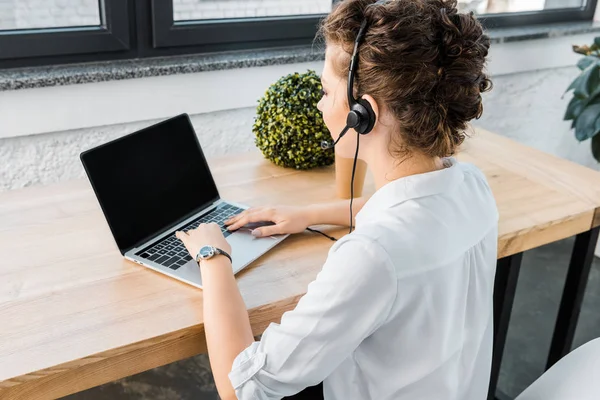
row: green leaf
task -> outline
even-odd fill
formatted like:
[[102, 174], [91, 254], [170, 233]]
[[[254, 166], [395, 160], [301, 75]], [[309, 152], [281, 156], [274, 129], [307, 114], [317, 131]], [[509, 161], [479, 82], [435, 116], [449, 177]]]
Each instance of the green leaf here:
[[596, 136], [592, 137], [591, 144], [592, 154], [596, 161], [600, 162], [600, 135], [594, 135]]
[[583, 75], [581, 74], [574, 79], [566, 90], [565, 93], [566, 93], [573, 89], [578, 85], [579, 85], [581, 80], [583, 79]]
[[596, 91], [600, 85], [600, 65], [596, 64], [590, 64], [574, 82], [572, 83], [567, 91], [573, 88], [575, 96], [585, 99], [589, 98]]
[[575, 97], [573, 97], [569, 103], [567, 107], [567, 109], [563, 119], [565, 120], [569, 120], [576, 119], [581, 113], [585, 107], [585, 102], [582, 100]]
[[593, 56], [585, 56], [578, 61], [577, 66], [580, 70], [584, 70], [591, 65], [600, 61], [597, 57]]
[[600, 47], [600, 37], [596, 37], [595, 39], [594, 37], [594, 44], [599, 47]]
[[597, 99], [591, 103], [587, 106], [585, 108], [577, 118], [575, 124], [575, 135], [578, 141], [582, 141], [589, 138], [593, 137], [598, 131], [596, 128], [596, 121], [600, 116], [600, 104]]

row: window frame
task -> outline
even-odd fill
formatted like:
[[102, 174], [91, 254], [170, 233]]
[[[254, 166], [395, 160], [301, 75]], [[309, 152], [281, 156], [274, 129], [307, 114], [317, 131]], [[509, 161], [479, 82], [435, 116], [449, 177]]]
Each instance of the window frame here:
[[[97, 27], [81, 27], [36, 29], [21, 31], [0, 31], [0, 69], [102, 61], [196, 54], [207, 54], [224, 51], [290, 47], [314, 44], [319, 22], [327, 14], [318, 14], [307, 16], [291, 16], [214, 20], [174, 21], [173, 0], [103, 0], [104, 6], [101, 10], [101, 25]], [[543, 10], [528, 12], [479, 15], [480, 20], [487, 29], [513, 27], [529, 27], [542, 24], [592, 21], [599, 0], [588, 0], [585, 6], [578, 8]]]
[[129, 12], [127, 1], [119, 0], [103, 0], [99, 3], [100, 11], [100, 26], [64, 27], [0, 31], [0, 68], [5, 64], [22, 64], [23, 60], [76, 55], [91, 53], [99, 53], [130, 50]]

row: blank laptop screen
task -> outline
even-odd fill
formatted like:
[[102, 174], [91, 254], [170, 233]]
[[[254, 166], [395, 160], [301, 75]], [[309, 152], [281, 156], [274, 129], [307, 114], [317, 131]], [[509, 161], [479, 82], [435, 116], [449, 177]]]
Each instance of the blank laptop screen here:
[[172, 225], [179, 220], [190, 215], [218, 199], [218, 192], [188, 116], [182, 115], [105, 144], [82, 154], [81, 158], [87, 173], [119, 248], [123, 253], [144, 239]]

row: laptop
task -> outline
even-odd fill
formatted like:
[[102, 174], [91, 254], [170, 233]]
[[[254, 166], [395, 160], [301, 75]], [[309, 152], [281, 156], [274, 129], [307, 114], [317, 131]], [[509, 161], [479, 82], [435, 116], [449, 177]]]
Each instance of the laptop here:
[[216, 222], [232, 247], [233, 273], [238, 272], [286, 238], [288, 234], [262, 238], [252, 237], [250, 228], [243, 228], [235, 232], [228, 231], [223, 224], [230, 217], [243, 211], [247, 206], [224, 200], [220, 195], [188, 115], [183, 114], [81, 153], [80, 159], [119, 249], [126, 259], [197, 287], [202, 288], [202, 279], [199, 266], [175, 235], [176, 230], [190, 230], [202, 223]]

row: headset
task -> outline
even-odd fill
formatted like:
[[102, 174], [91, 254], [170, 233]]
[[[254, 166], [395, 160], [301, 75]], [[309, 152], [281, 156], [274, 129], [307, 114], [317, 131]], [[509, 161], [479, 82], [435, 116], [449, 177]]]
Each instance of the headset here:
[[359, 148], [359, 139], [360, 135], [366, 135], [372, 130], [376, 122], [376, 116], [369, 102], [364, 99], [356, 99], [354, 96], [354, 83], [356, 71], [358, 67], [358, 49], [365, 35], [367, 27], [367, 20], [364, 19], [361, 25], [354, 44], [354, 48], [349, 68], [347, 88], [347, 97], [350, 110], [347, 115], [346, 120], [346, 125], [336, 140], [332, 143], [325, 141], [321, 142], [321, 146], [324, 150], [333, 148], [346, 133], [352, 128], [357, 132], [357, 145], [353, 163], [351, 183], [350, 214], [350, 234], [353, 229], [353, 220], [352, 205], [354, 194], [353, 185]]
[[336, 140], [332, 143], [324, 140], [321, 144], [322, 149], [332, 149], [347, 132], [351, 127], [359, 134], [368, 134], [374, 127], [376, 120], [375, 114], [369, 102], [364, 99], [356, 99], [354, 96], [354, 83], [356, 71], [358, 67], [358, 49], [365, 35], [367, 27], [367, 20], [365, 19], [362, 23], [355, 41], [354, 48], [349, 68], [347, 88], [347, 97], [350, 110], [346, 118], [346, 125]]

